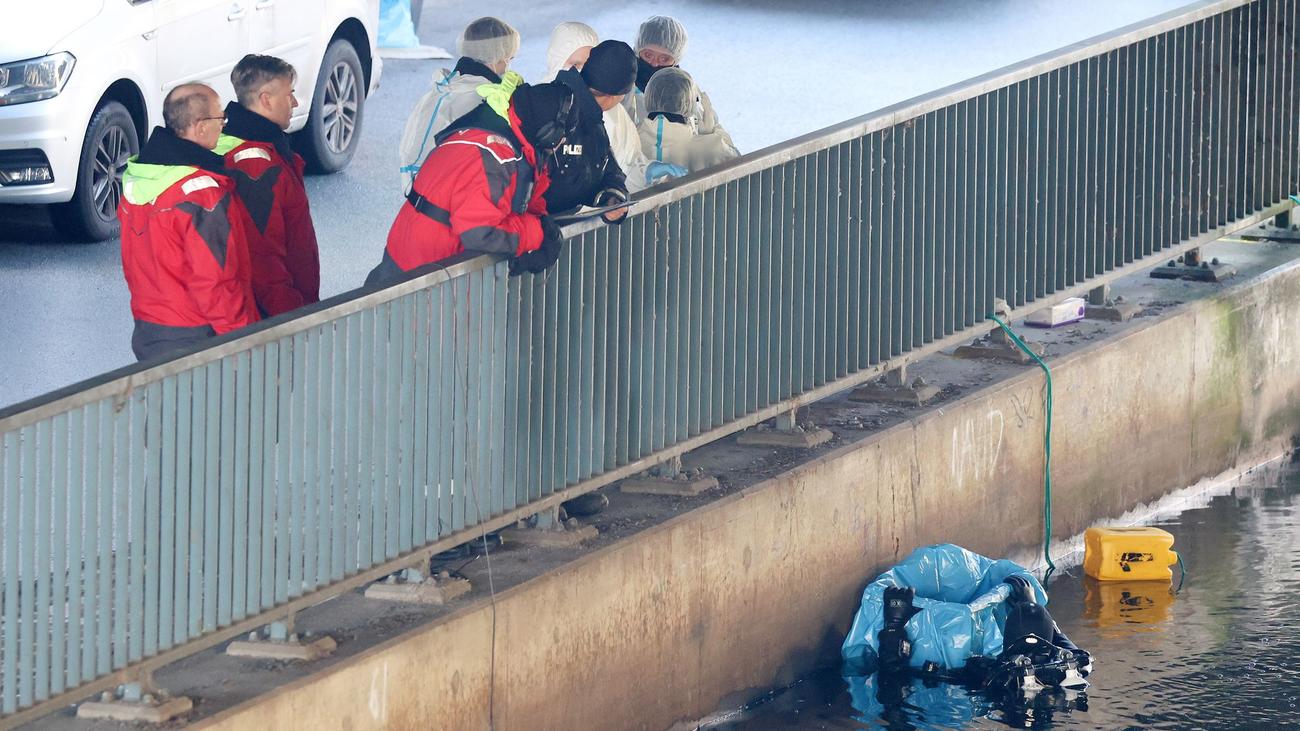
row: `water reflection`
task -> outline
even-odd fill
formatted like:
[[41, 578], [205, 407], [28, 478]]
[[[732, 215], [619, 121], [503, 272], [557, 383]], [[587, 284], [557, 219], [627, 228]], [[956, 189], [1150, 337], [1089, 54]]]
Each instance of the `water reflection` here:
[[1102, 582], [1084, 576], [1084, 618], [1093, 621], [1099, 629], [1114, 628], [1114, 633], [1105, 636], [1116, 637], [1133, 632], [1158, 632], [1164, 630], [1163, 624], [1169, 620], [1171, 609], [1176, 597], [1175, 589], [1168, 583], [1149, 581], [1117, 582]]
[[876, 676], [842, 677], [838, 666], [814, 674], [763, 703], [706, 728], [717, 729], [1141, 728], [1148, 729], [1300, 727], [1300, 610], [1300, 470], [1293, 468], [1260, 472], [1231, 491], [1159, 525], [1172, 532], [1189, 571], [1180, 593], [1166, 582], [1098, 582], [1084, 578], [1078, 569], [1051, 578], [1049, 608], [1063, 630], [1096, 659], [1087, 694], [1042, 693], [1025, 707], [1002, 705], [957, 686], [912, 681], [897, 687], [881, 686]]
[[1056, 716], [1078, 710], [1087, 710], [1088, 699], [1086, 693], [1054, 688], [1046, 689], [1027, 701], [999, 700], [955, 685], [914, 680], [902, 684], [885, 681], [874, 675], [844, 678], [855, 712], [853, 720], [866, 726], [884, 725], [891, 729], [959, 728], [967, 726], [977, 718], [993, 718], [1015, 728], [1034, 728], [1053, 720]]

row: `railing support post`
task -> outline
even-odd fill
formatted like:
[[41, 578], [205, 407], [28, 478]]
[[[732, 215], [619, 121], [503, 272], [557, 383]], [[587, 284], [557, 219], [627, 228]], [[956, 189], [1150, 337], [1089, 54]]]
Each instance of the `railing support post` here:
[[1233, 266], [1221, 262], [1217, 257], [1207, 261], [1202, 258], [1202, 253], [1199, 247], [1188, 250], [1179, 260], [1170, 261], [1166, 266], [1157, 267], [1151, 270], [1150, 277], [1160, 279], [1178, 279], [1202, 282], [1217, 283], [1235, 275], [1237, 271]]
[[882, 377], [854, 391], [849, 398], [854, 401], [876, 403], [893, 403], [920, 406], [932, 400], [940, 394], [940, 388], [930, 384], [920, 377], [909, 381], [906, 362], [886, 371]]
[[[1001, 361], [1024, 365], [1032, 363], [1032, 358], [1021, 350], [1009, 339], [1001, 328], [995, 325], [992, 329], [969, 345], [960, 346], [954, 352], [955, 357], [966, 359], [980, 359]], [[1005, 301], [998, 299], [993, 310], [1001, 317], [1009, 318], [1009, 307]], [[1026, 345], [1039, 356], [1045, 355], [1045, 348], [1042, 343], [1025, 340]]]
[[153, 669], [146, 664], [136, 675], [135, 680], [121, 684], [113, 691], [105, 691], [95, 700], [81, 703], [77, 710], [77, 718], [90, 720], [103, 719], [116, 721], [159, 725], [167, 723], [190, 711], [193, 706], [192, 700], [184, 696], [171, 696], [169, 692], [156, 686], [153, 680]]
[[598, 536], [598, 531], [594, 526], [581, 524], [577, 519], [562, 515], [560, 506], [556, 505], [539, 512], [527, 519], [519, 521], [512, 527], [501, 531], [502, 542], [539, 547], [573, 547]]
[[368, 586], [364, 594], [366, 598], [384, 601], [392, 601], [437, 606], [443, 605], [455, 598], [470, 592], [471, 583], [463, 577], [453, 577], [447, 570], [428, 576], [419, 568], [411, 567], [402, 570]]
[[634, 494], [647, 494], [681, 496], [695, 496], [717, 487], [719, 483], [715, 477], [704, 474], [702, 469], [687, 470], [684, 466], [680, 455], [674, 455], [651, 470], [636, 477], [625, 480], [620, 484], [620, 492]]
[[833, 438], [833, 434], [829, 430], [818, 427], [810, 422], [799, 423], [797, 409], [793, 408], [774, 417], [774, 428], [770, 428], [765, 425], [760, 425], [741, 434], [737, 440], [738, 444], [750, 446], [771, 446], [789, 448], [810, 449], [824, 444]]
[[246, 639], [231, 642], [226, 651], [227, 655], [252, 658], [310, 662], [330, 655], [337, 647], [335, 640], [327, 635], [314, 636], [310, 632], [299, 635], [295, 627], [297, 613], [289, 612], [283, 619], [272, 622], [259, 631], [251, 632]]
[[1123, 322], [1132, 318], [1137, 313], [1138, 308], [1135, 304], [1127, 302], [1120, 296], [1112, 298], [1109, 283], [1094, 288], [1089, 291], [1085, 317], [1088, 319], [1117, 322]]

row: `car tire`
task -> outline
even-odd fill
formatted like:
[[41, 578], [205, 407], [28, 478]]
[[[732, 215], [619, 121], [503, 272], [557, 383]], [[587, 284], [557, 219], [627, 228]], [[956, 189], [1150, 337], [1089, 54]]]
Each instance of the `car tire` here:
[[316, 173], [333, 173], [343, 169], [353, 157], [360, 140], [366, 91], [366, 80], [356, 51], [348, 41], [336, 38], [328, 47], [317, 78], [309, 118], [305, 127], [294, 136], [295, 146], [302, 155], [310, 171]]
[[98, 107], [92, 116], [84, 139], [78, 166], [76, 187], [73, 198], [69, 202], [52, 205], [49, 210], [51, 222], [60, 233], [74, 240], [92, 242], [115, 238], [119, 232], [117, 209], [122, 193], [122, 178], [128, 159], [139, 152], [139, 139], [134, 121], [125, 107], [116, 101], [107, 101]]
[[419, 24], [424, 0], [411, 0], [410, 7], [410, 13], [414, 29], [417, 35], [419, 31]]

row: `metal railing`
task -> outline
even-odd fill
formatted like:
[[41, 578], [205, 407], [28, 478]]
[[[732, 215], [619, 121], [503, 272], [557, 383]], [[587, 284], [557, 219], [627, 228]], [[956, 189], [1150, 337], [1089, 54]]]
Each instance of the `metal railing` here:
[[884, 367], [951, 344], [984, 319], [996, 296], [1021, 309], [1041, 306], [1124, 273], [1129, 263], [1162, 259], [1284, 210], [1297, 182], [1297, 0], [1204, 2], [745, 157], [644, 197], [624, 227], [577, 227], [558, 266], [546, 275], [507, 279], [504, 265], [486, 257], [464, 260], [384, 290], [353, 292], [163, 364], [122, 370], [0, 413], [0, 725], [12, 725], [116, 682], [123, 676], [217, 644], [288, 611], [322, 601], [427, 555], [868, 378]]

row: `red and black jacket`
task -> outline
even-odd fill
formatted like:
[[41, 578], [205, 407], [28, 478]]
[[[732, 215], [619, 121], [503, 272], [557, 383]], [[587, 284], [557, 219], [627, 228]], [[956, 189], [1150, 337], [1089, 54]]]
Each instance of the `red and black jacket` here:
[[233, 101], [226, 108], [227, 123], [217, 151], [224, 156], [226, 165], [231, 170], [239, 195], [248, 211], [255, 228], [249, 232], [249, 249], [252, 268], [252, 286], [259, 307], [266, 316], [273, 316], [319, 301], [320, 270], [318, 246], [304, 182], [304, 161], [290, 147], [288, 136], [271, 121]]
[[511, 108], [508, 120], [484, 103], [440, 134], [437, 146], [422, 164], [409, 194], [389, 232], [383, 262], [369, 275], [368, 284], [387, 280], [421, 266], [445, 259], [467, 250], [515, 256], [539, 249], [544, 238], [540, 218], [547, 213], [543, 195], [549, 183], [544, 165], [538, 169], [535, 151], [522, 134], [518, 117]]
[[139, 156], [129, 162], [124, 179], [124, 195], [119, 207], [123, 267], [131, 298], [131, 310], [136, 321], [162, 327], [192, 329], [210, 327], [214, 334], [222, 334], [256, 322], [259, 318], [251, 289], [246, 241], [248, 215], [235, 192], [235, 184], [226, 174], [221, 157], [191, 142], [178, 138], [164, 128], [156, 128]]

